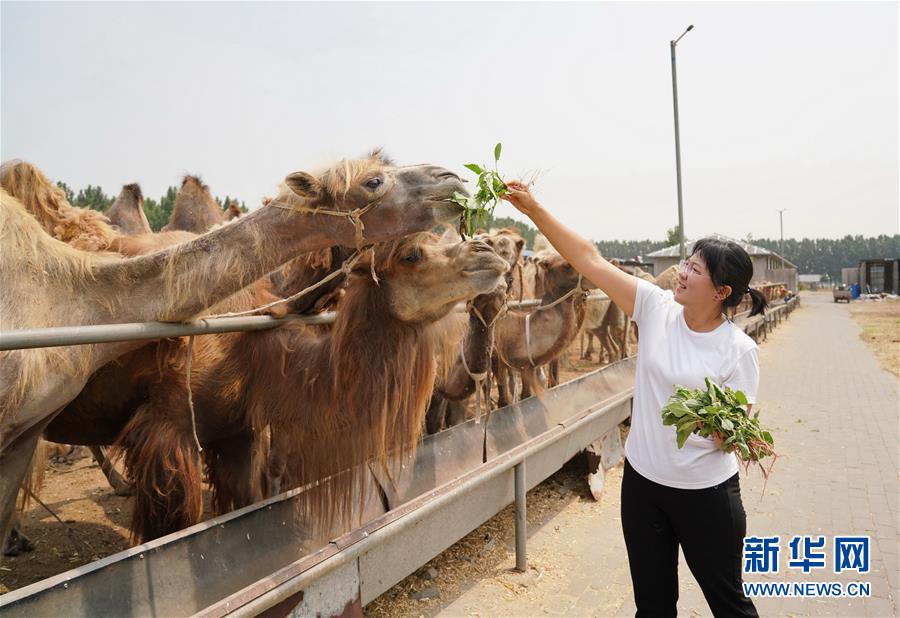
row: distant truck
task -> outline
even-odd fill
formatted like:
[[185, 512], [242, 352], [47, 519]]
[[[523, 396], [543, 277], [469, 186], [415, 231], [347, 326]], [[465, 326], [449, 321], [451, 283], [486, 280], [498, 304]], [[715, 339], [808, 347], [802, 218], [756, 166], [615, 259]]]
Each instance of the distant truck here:
[[833, 288], [833, 299], [836, 304], [840, 300], [844, 300], [848, 303], [850, 303], [852, 294], [850, 287], [844, 284], [839, 284]]

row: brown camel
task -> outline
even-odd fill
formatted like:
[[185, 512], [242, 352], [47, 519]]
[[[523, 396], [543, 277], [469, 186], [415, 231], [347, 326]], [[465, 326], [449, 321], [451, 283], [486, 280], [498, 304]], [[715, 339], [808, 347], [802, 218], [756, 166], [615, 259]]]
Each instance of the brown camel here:
[[557, 254], [549, 254], [538, 262], [542, 291], [542, 307], [532, 312], [530, 319], [524, 311], [510, 311], [498, 320], [496, 328], [496, 353], [492, 362], [499, 393], [499, 405], [504, 406], [512, 402], [509, 390], [508, 373], [517, 372], [522, 380], [524, 397], [538, 389], [536, 369], [561, 355], [578, 333], [584, 318], [584, 296], [590, 284], [581, 278], [572, 266]]
[[[440, 341], [441, 353], [438, 358], [439, 364], [434, 389], [426, 417], [426, 432], [432, 434], [465, 421], [467, 408], [466, 402], [481, 386], [484, 399], [483, 410], [490, 406], [490, 382], [483, 382], [488, 379], [493, 345], [495, 323], [498, 317], [506, 307], [508, 269], [504, 274], [504, 281], [492, 292], [478, 296], [469, 303], [468, 315], [452, 314], [442, 320], [443, 334]], [[481, 413], [483, 409], [478, 409], [475, 413]]]
[[161, 231], [169, 231], [180, 230], [201, 234], [209, 230], [214, 226], [226, 222], [225, 213], [213, 198], [207, 185], [197, 176], [186, 175], [177, 194], [174, 206], [168, 222]]
[[236, 202], [230, 202], [228, 207], [225, 211], [225, 217], [226, 221], [230, 221], [238, 218], [244, 214]]
[[511, 228], [505, 228], [497, 230], [492, 230], [488, 233], [475, 236], [487, 243], [502, 257], [510, 264], [510, 270], [507, 283], [510, 300], [523, 300], [525, 288], [523, 279], [524, 275], [522, 253], [526, 242], [517, 231]]
[[[191, 381], [197, 429], [217, 511], [222, 512], [248, 504], [265, 496], [267, 465], [274, 485], [306, 484], [375, 458], [385, 464], [388, 450], [410, 450], [419, 434], [435, 375], [435, 323], [461, 301], [497, 287], [506, 265], [484, 242], [472, 241], [451, 246], [436, 244], [433, 235], [420, 234], [376, 247], [374, 266], [378, 281], [371, 277], [371, 263], [359, 262], [350, 277], [334, 328], [325, 333], [294, 324], [263, 333], [238, 333], [198, 337], [194, 344]], [[120, 366], [132, 370], [131, 395], [101, 405], [106, 411], [125, 402], [126, 413], [119, 418], [119, 445], [124, 449], [126, 467], [137, 491], [132, 528], [134, 538], [146, 540], [198, 522], [201, 514], [201, 464], [194, 443], [184, 375], [185, 349], [184, 341], [161, 342], [163, 367], [133, 367], [133, 361], [154, 363], [148, 354], [124, 360]], [[331, 492], [333, 514], [348, 504], [354, 486], [350, 475]], [[90, 407], [87, 399], [99, 393], [90, 385], [60, 416], [78, 417]], [[264, 436], [268, 427], [280, 458], [267, 463]], [[85, 423], [83, 417], [69, 429], [67, 440], [98, 437], [75, 434]]]
[[124, 186], [112, 206], [105, 213], [111, 224], [124, 234], [133, 235], [153, 233], [143, 209], [143, 198], [140, 186], [136, 184], [129, 184]]
[[[476, 415], [490, 406], [490, 360], [493, 350], [494, 327], [496, 319], [505, 310], [507, 299], [512, 300], [516, 269], [521, 263], [524, 241], [516, 230], [505, 228], [479, 234], [475, 238], [488, 244], [508, 265], [504, 285], [489, 294], [479, 296], [469, 303], [468, 319], [458, 314], [451, 314], [441, 322], [446, 325], [442, 346], [444, 354], [439, 360], [439, 369], [434, 391], [426, 417], [426, 431], [430, 434], [465, 421], [468, 407], [467, 402], [480, 385], [483, 403], [476, 405]], [[442, 237], [442, 242], [451, 242], [458, 236], [455, 230], [447, 230]]]
[[[403, 236], [457, 217], [460, 208], [449, 201], [455, 191], [466, 191], [458, 177], [446, 169], [427, 165], [396, 167], [377, 153], [362, 160], [346, 161], [315, 176], [304, 172], [291, 173], [270, 205], [189, 242], [135, 258], [100, 255], [79, 250], [44, 233], [36, 218], [4, 189], [0, 195], [0, 287], [5, 290], [0, 303], [5, 328], [20, 328], [189, 319], [301, 253], [341, 244], [349, 246]], [[143, 343], [124, 342], [0, 352], [0, 470], [0, 532], [5, 538], [17, 493], [39, 437], [57, 411], [77, 396], [90, 376], [99, 368]], [[48, 225], [84, 248], [107, 249], [112, 238], [85, 233], [76, 221], [63, 214]], [[22, 180], [4, 167], [0, 174], [4, 187]], [[357, 224], [348, 216], [330, 216], [324, 212], [356, 212]]]

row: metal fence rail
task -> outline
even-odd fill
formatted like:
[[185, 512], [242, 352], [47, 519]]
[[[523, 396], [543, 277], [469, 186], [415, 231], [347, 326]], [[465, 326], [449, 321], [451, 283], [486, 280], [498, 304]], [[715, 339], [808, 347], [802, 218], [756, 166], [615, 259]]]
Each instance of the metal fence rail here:
[[[269, 330], [289, 321], [297, 321], [310, 325], [332, 324], [336, 316], [336, 312], [326, 312], [318, 315], [301, 315], [291, 314], [281, 318], [266, 316], [249, 316], [202, 319], [181, 323], [150, 322], [57, 327], [0, 331], [0, 351], [60, 346], [116, 342], [232, 332]], [[540, 299], [510, 302], [509, 307], [513, 309], [535, 308], [541, 304]], [[589, 299], [606, 300], [609, 296], [596, 292], [589, 295]], [[460, 305], [455, 310], [465, 312], [465, 305]]]

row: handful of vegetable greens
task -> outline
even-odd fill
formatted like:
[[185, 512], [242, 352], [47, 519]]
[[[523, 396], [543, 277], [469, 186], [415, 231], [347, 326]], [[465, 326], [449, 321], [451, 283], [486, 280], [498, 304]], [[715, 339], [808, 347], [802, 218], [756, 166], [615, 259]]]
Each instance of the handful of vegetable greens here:
[[461, 225], [467, 235], [472, 235], [475, 229], [485, 222], [486, 213], [491, 214], [499, 203], [501, 197], [509, 192], [498, 170], [498, 164], [502, 148], [501, 143], [496, 143], [494, 150], [494, 170], [485, 169], [475, 163], [465, 164], [466, 168], [478, 175], [476, 188], [472, 196], [468, 197], [456, 191], [451, 200], [464, 208]]
[[[682, 448], [692, 432], [704, 437], [721, 438], [723, 450], [733, 450], [746, 467], [757, 461], [766, 479], [777, 456], [773, 447], [774, 441], [770, 432], [761, 428], [758, 418], [759, 410], [751, 418], [746, 411], [747, 399], [743, 392], [720, 387], [706, 377], [706, 388], [690, 389], [675, 385], [676, 390], [661, 411], [663, 424], [676, 426], [678, 447]], [[772, 463], [767, 470], [760, 462], [764, 457], [773, 456]]]

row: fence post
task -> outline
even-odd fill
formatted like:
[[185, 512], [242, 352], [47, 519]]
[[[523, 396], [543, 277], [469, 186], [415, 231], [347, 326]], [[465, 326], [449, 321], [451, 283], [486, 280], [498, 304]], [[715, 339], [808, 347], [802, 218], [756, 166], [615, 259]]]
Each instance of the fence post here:
[[514, 467], [515, 487], [515, 536], [516, 558], [516, 570], [524, 573], [527, 569], [526, 540], [526, 493], [525, 470], [525, 461], [524, 459]]

